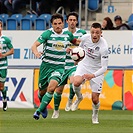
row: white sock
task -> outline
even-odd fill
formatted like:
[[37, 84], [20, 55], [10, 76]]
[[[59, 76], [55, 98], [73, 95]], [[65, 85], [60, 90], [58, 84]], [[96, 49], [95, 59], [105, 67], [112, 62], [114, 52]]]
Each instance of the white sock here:
[[73, 84], [73, 89], [78, 99], [79, 97], [79, 99], [82, 98], [82, 95], [80, 91], [81, 89], [81, 84], [79, 87], [75, 87]]
[[100, 101], [99, 103], [95, 105], [96, 104], [92, 104], [93, 111], [93, 115], [98, 115], [99, 108], [100, 106]]

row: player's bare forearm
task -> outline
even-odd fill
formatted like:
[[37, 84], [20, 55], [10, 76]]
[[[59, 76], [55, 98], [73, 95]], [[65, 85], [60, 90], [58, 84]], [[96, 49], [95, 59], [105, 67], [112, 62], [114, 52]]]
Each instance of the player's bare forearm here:
[[37, 41], [35, 41], [31, 48], [32, 51], [37, 58], [39, 58], [43, 55], [42, 54], [41, 52], [38, 52], [37, 47], [41, 44]]
[[43, 55], [42, 54], [41, 52], [38, 52], [37, 48], [33, 48], [32, 46], [32, 51], [37, 58], [39, 58]]
[[1, 58], [6, 57], [13, 54], [14, 52], [14, 48], [11, 48], [10, 50], [3, 54], [1, 52], [0, 55]]
[[80, 46], [79, 45], [81, 41], [80, 39], [73, 38], [75, 39], [71, 42], [76, 46]]

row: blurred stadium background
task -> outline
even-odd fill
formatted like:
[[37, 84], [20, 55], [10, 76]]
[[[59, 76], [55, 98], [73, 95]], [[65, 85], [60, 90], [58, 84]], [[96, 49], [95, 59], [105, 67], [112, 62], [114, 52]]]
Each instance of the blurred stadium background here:
[[[42, 32], [47, 29], [51, 26], [49, 22], [52, 13], [50, 14], [42, 14], [38, 16], [34, 14], [28, 15], [26, 14], [26, 10], [23, 10], [22, 13], [13, 15], [9, 14], [0, 14], [0, 19], [3, 23], [3, 34], [7, 35], [11, 39], [15, 49], [15, 54], [9, 57], [9, 69], [8, 76], [6, 81], [6, 85], [8, 92], [8, 108], [33, 108], [39, 106], [39, 101], [37, 97], [37, 93], [38, 89], [37, 85], [40, 60], [35, 58], [30, 49], [30, 48], [33, 43]], [[103, 90], [100, 97], [101, 105], [101, 110], [133, 110], [133, 70], [132, 72], [133, 64], [133, 34], [132, 30], [128, 31], [104, 31], [103, 35], [108, 42], [109, 46], [109, 57], [110, 55], [108, 71], [105, 74], [105, 79], [104, 83]], [[76, 10], [79, 14], [79, 27], [85, 29], [89, 32], [90, 26], [95, 21], [102, 23], [103, 17], [109, 16], [113, 20], [116, 15], [120, 15], [125, 23], [133, 22], [132, 14], [133, 12], [133, 0], [77, 0], [78, 7]], [[82, 110], [91, 110], [91, 92], [90, 87], [87, 81], [82, 87], [82, 91], [84, 99], [81, 103], [79, 107]], [[69, 80], [68, 83], [65, 87], [60, 108], [60, 109], [64, 109], [68, 97], [69, 91]], [[65, 19], [69, 8], [65, 10], [64, 8], [60, 7], [57, 11], [62, 13]], [[53, 109], [53, 99], [47, 108]], [[2, 96], [0, 93], [0, 108], [2, 108]], [[30, 5], [25, 5], [29, 8]], [[67, 26], [66, 22], [64, 26]]]
[[[130, 23], [133, 21], [133, 15], [132, 17], [133, 9], [133, 1], [131, 0], [77, 0], [77, 2], [75, 4], [75, 12], [76, 10], [79, 14], [79, 27], [87, 30], [89, 29], [91, 24], [95, 21], [102, 23], [103, 19], [104, 18], [108, 16], [113, 20], [116, 15], [120, 15], [122, 17], [123, 21], [123, 23], [127, 23], [127, 24], [132, 25], [128, 23]], [[50, 18], [52, 13], [56, 12], [63, 13], [61, 14], [65, 17], [63, 18], [66, 19], [66, 14], [70, 11], [69, 7], [65, 7], [61, 6], [55, 11], [55, 7], [53, 5], [51, 8], [51, 14], [41, 14], [38, 16], [34, 14], [30, 15], [27, 15], [27, 10], [30, 9], [31, 9], [31, 2], [29, 3], [25, 3], [22, 5], [26, 7], [21, 9], [20, 14], [11, 14], [10, 12], [6, 14], [0, 14], [0, 20], [3, 22], [5, 31], [6, 30], [45, 30], [51, 26], [49, 23]], [[67, 26], [66, 22], [65, 24], [65, 28]], [[29, 0], [31, 1], [33, 0]]]

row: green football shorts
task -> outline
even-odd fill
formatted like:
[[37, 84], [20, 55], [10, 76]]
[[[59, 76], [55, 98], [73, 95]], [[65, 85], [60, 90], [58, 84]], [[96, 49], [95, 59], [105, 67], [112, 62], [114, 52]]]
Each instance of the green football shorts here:
[[7, 69], [0, 69], [0, 82], [5, 83], [7, 74]]
[[62, 76], [64, 73], [64, 68], [59, 68], [51, 67], [47, 65], [46, 66], [44, 62], [43, 61], [40, 67], [39, 75], [39, 79], [38, 86], [39, 84], [39, 89], [42, 90], [46, 89], [51, 79], [52, 80], [56, 80], [59, 84], [61, 82]]
[[67, 70], [66, 69], [64, 74], [62, 80], [59, 85], [59, 86], [64, 85], [66, 85], [68, 80], [70, 76], [73, 76], [76, 70], [76, 66], [75, 66], [72, 68]]

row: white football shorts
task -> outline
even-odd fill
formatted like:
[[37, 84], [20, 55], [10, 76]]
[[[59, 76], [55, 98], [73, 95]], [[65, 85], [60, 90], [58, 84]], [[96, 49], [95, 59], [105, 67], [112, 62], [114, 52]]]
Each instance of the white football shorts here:
[[[102, 89], [103, 82], [104, 78], [104, 75], [100, 75], [100, 76], [93, 78], [88, 82], [90, 82], [90, 86], [92, 90], [92, 92], [101, 93]], [[83, 76], [85, 74], [92, 74], [92, 73], [88, 71], [84, 65], [80, 63], [80, 65], [78, 65], [75, 73], [74, 76]]]

